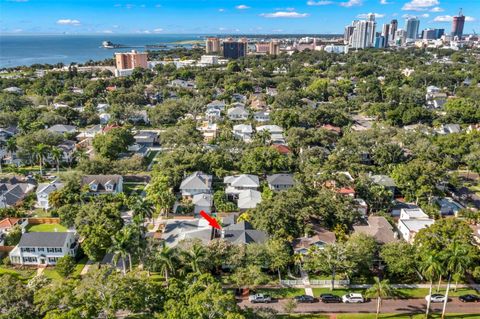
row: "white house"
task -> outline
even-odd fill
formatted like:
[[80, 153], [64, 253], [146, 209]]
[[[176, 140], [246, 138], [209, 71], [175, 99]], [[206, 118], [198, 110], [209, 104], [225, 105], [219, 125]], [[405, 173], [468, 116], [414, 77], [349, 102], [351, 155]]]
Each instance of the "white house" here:
[[69, 255], [73, 257], [76, 255], [78, 244], [75, 232], [34, 232], [23, 234], [19, 243], [9, 254], [9, 258], [12, 264], [21, 265], [33, 265], [38, 266], [45, 265], [55, 265], [60, 258]]
[[227, 195], [235, 196], [235, 197], [239, 195], [239, 193], [245, 190], [257, 190], [260, 186], [260, 184], [258, 176], [246, 174], [241, 174], [243, 175], [229, 176], [224, 177], [224, 184], [226, 184], [226, 188], [225, 191]]
[[192, 202], [194, 205], [194, 214], [197, 215], [203, 210], [204, 211], [208, 214], [211, 214], [213, 201], [213, 197], [211, 194], [207, 194], [203, 193], [204, 194], [198, 194], [193, 196]]
[[64, 186], [63, 183], [61, 183], [57, 181], [53, 181], [50, 183], [43, 183], [38, 185], [36, 193], [37, 197], [37, 202], [36, 206], [43, 209], [47, 210], [50, 208], [49, 199], [49, 194], [60, 189]]
[[238, 199], [237, 204], [238, 208], [242, 211], [249, 209], [255, 208], [261, 201], [262, 200], [260, 191], [254, 190], [248, 189], [250, 190], [245, 190], [241, 191], [238, 195]]
[[249, 114], [245, 107], [240, 105], [228, 109], [227, 111], [227, 115], [230, 120], [237, 121], [247, 120]]
[[259, 112], [255, 112], [253, 117], [255, 121], [260, 122], [268, 122], [270, 119], [270, 112], [268, 111], [257, 111]]
[[237, 125], [233, 125], [233, 135], [237, 138], [242, 139], [245, 143], [251, 142], [252, 138], [253, 129], [251, 125], [249, 124], [241, 124]]
[[180, 188], [183, 197], [187, 198], [191, 198], [198, 194], [207, 194], [211, 193], [212, 181], [212, 176], [199, 171], [197, 171], [186, 177], [181, 183]]
[[415, 237], [418, 232], [422, 229], [428, 227], [434, 223], [434, 220], [429, 218], [420, 208], [416, 208], [408, 209], [402, 208], [400, 214], [400, 218], [397, 227], [403, 239], [409, 243], [413, 243]]
[[91, 194], [97, 195], [102, 194], [114, 194], [123, 192], [123, 177], [120, 175], [87, 175], [82, 177], [82, 185], [88, 185], [90, 195]]
[[267, 182], [270, 189], [275, 191], [279, 191], [288, 189], [294, 186], [294, 182], [293, 175], [291, 174], [275, 174], [271, 175], [267, 175]]

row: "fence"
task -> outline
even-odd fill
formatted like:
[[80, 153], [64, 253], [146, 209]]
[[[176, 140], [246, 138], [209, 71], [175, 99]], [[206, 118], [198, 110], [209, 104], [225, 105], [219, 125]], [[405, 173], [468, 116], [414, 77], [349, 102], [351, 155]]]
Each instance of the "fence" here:
[[28, 218], [28, 224], [36, 225], [41, 224], [56, 224], [60, 223], [60, 218]]
[[[288, 287], [301, 286], [305, 286], [305, 282], [302, 280], [281, 280], [281, 284]], [[309, 280], [310, 286], [330, 286], [332, 282], [331, 280]], [[334, 283], [335, 286], [346, 286], [350, 284], [350, 280], [335, 280]]]

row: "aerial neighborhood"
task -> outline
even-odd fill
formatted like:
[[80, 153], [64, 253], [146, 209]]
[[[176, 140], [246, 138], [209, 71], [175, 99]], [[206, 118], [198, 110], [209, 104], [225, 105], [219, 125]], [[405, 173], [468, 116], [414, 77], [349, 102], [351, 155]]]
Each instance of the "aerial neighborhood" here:
[[[310, 49], [226, 58], [225, 64], [200, 65], [179, 64], [182, 59], [207, 59], [200, 48], [121, 53], [88, 69], [77, 65], [38, 65], [8, 69], [16, 76], [0, 76], [0, 299], [5, 299], [9, 287], [17, 287], [16, 305], [0, 303], [0, 318], [301, 318], [289, 314], [310, 312], [325, 313], [364, 311], [378, 312], [415, 298], [418, 312], [475, 313], [475, 308], [461, 302], [480, 301], [480, 50], [473, 48], [424, 48], [408, 47], [396, 50], [356, 50], [343, 55]], [[128, 72], [119, 67], [126, 58], [138, 61], [161, 61], [153, 67], [134, 67]], [[219, 50], [219, 39], [207, 38], [207, 48]], [[224, 40], [224, 51], [244, 41]]]

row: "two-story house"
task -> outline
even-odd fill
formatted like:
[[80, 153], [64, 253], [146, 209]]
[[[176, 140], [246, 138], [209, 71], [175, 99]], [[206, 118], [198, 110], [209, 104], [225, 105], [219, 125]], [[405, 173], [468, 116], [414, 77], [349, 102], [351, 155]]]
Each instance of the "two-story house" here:
[[187, 177], [181, 182], [180, 189], [183, 197], [192, 199], [195, 195], [200, 194], [210, 194], [212, 186], [212, 176], [199, 171], [196, 171]]
[[89, 189], [89, 193], [94, 195], [105, 194], [114, 194], [123, 192], [123, 177], [120, 175], [87, 175], [82, 177], [82, 183], [81, 181], [82, 186], [87, 185]]
[[37, 202], [36, 206], [39, 208], [45, 209], [46, 210], [50, 209], [49, 198], [50, 193], [51, 193], [60, 189], [64, 186], [63, 183], [61, 183], [57, 181], [53, 181], [50, 183], [42, 183], [38, 185], [36, 192], [37, 198]]
[[226, 186], [225, 193], [229, 196], [237, 198], [240, 193], [245, 190], [257, 190], [260, 186], [260, 184], [258, 176], [247, 174], [241, 174], [243, 175], [228, 176], [224, 177], [224, 183]]
[[12, 264], [21, 265], [34, 265], [38, 266], [45, 265], [55, 265], [60, 258], [69, 255], [73, 257], [77, 252], [78, 244], [76, 234], [75, 232], [33, 232], [23, 234], [19, 243], [9, 254], [9, 258]]
[[247, 120], [248, 118], [249, 113], [248, 112], [243, 105], [237, 105], [237, 106], [230, 108], [227, 111], [227, 116], [230, 120], [235, 121], [240, 121]]
[[422, 229], [428, 227], [434, 223], [434, 220], [429, 218], [429, 216], [423, 212], [423, 210], [419, 208], [415, 208], [409, 209], [402, 208], [400, 213], [400, 217], [397, 227], [403, 239], [409, 243], [413, 243], [415, 237], [418, 232]]
[[247, 143], [251, 142], [252, 140], [253, 129], [251, 125], [249, 124], [239, 124], [233, 126], [233, 132], [232, 130], [234, 137], [235, 137], [242, 140]]

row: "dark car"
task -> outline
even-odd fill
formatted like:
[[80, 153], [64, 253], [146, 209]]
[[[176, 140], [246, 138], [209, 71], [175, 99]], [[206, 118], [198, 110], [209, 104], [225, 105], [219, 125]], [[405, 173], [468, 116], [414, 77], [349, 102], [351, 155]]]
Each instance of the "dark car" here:
[[459, 297], [459, 300], [463, 302], [480, 302], [480, 297], [477, 295], [470, 294], [466, 294]]
[[323, 303], [340, 303], [342, 302], [342, 298], [338, 296], [331, 294], [322, 294], [321, 293], [320, 298]]
[[311, 296], [307, 295], [300, 295], [302, 296], [297, 296], [293, 298], [299, 303], [313, 303], [317, 301], [317, 299]]

